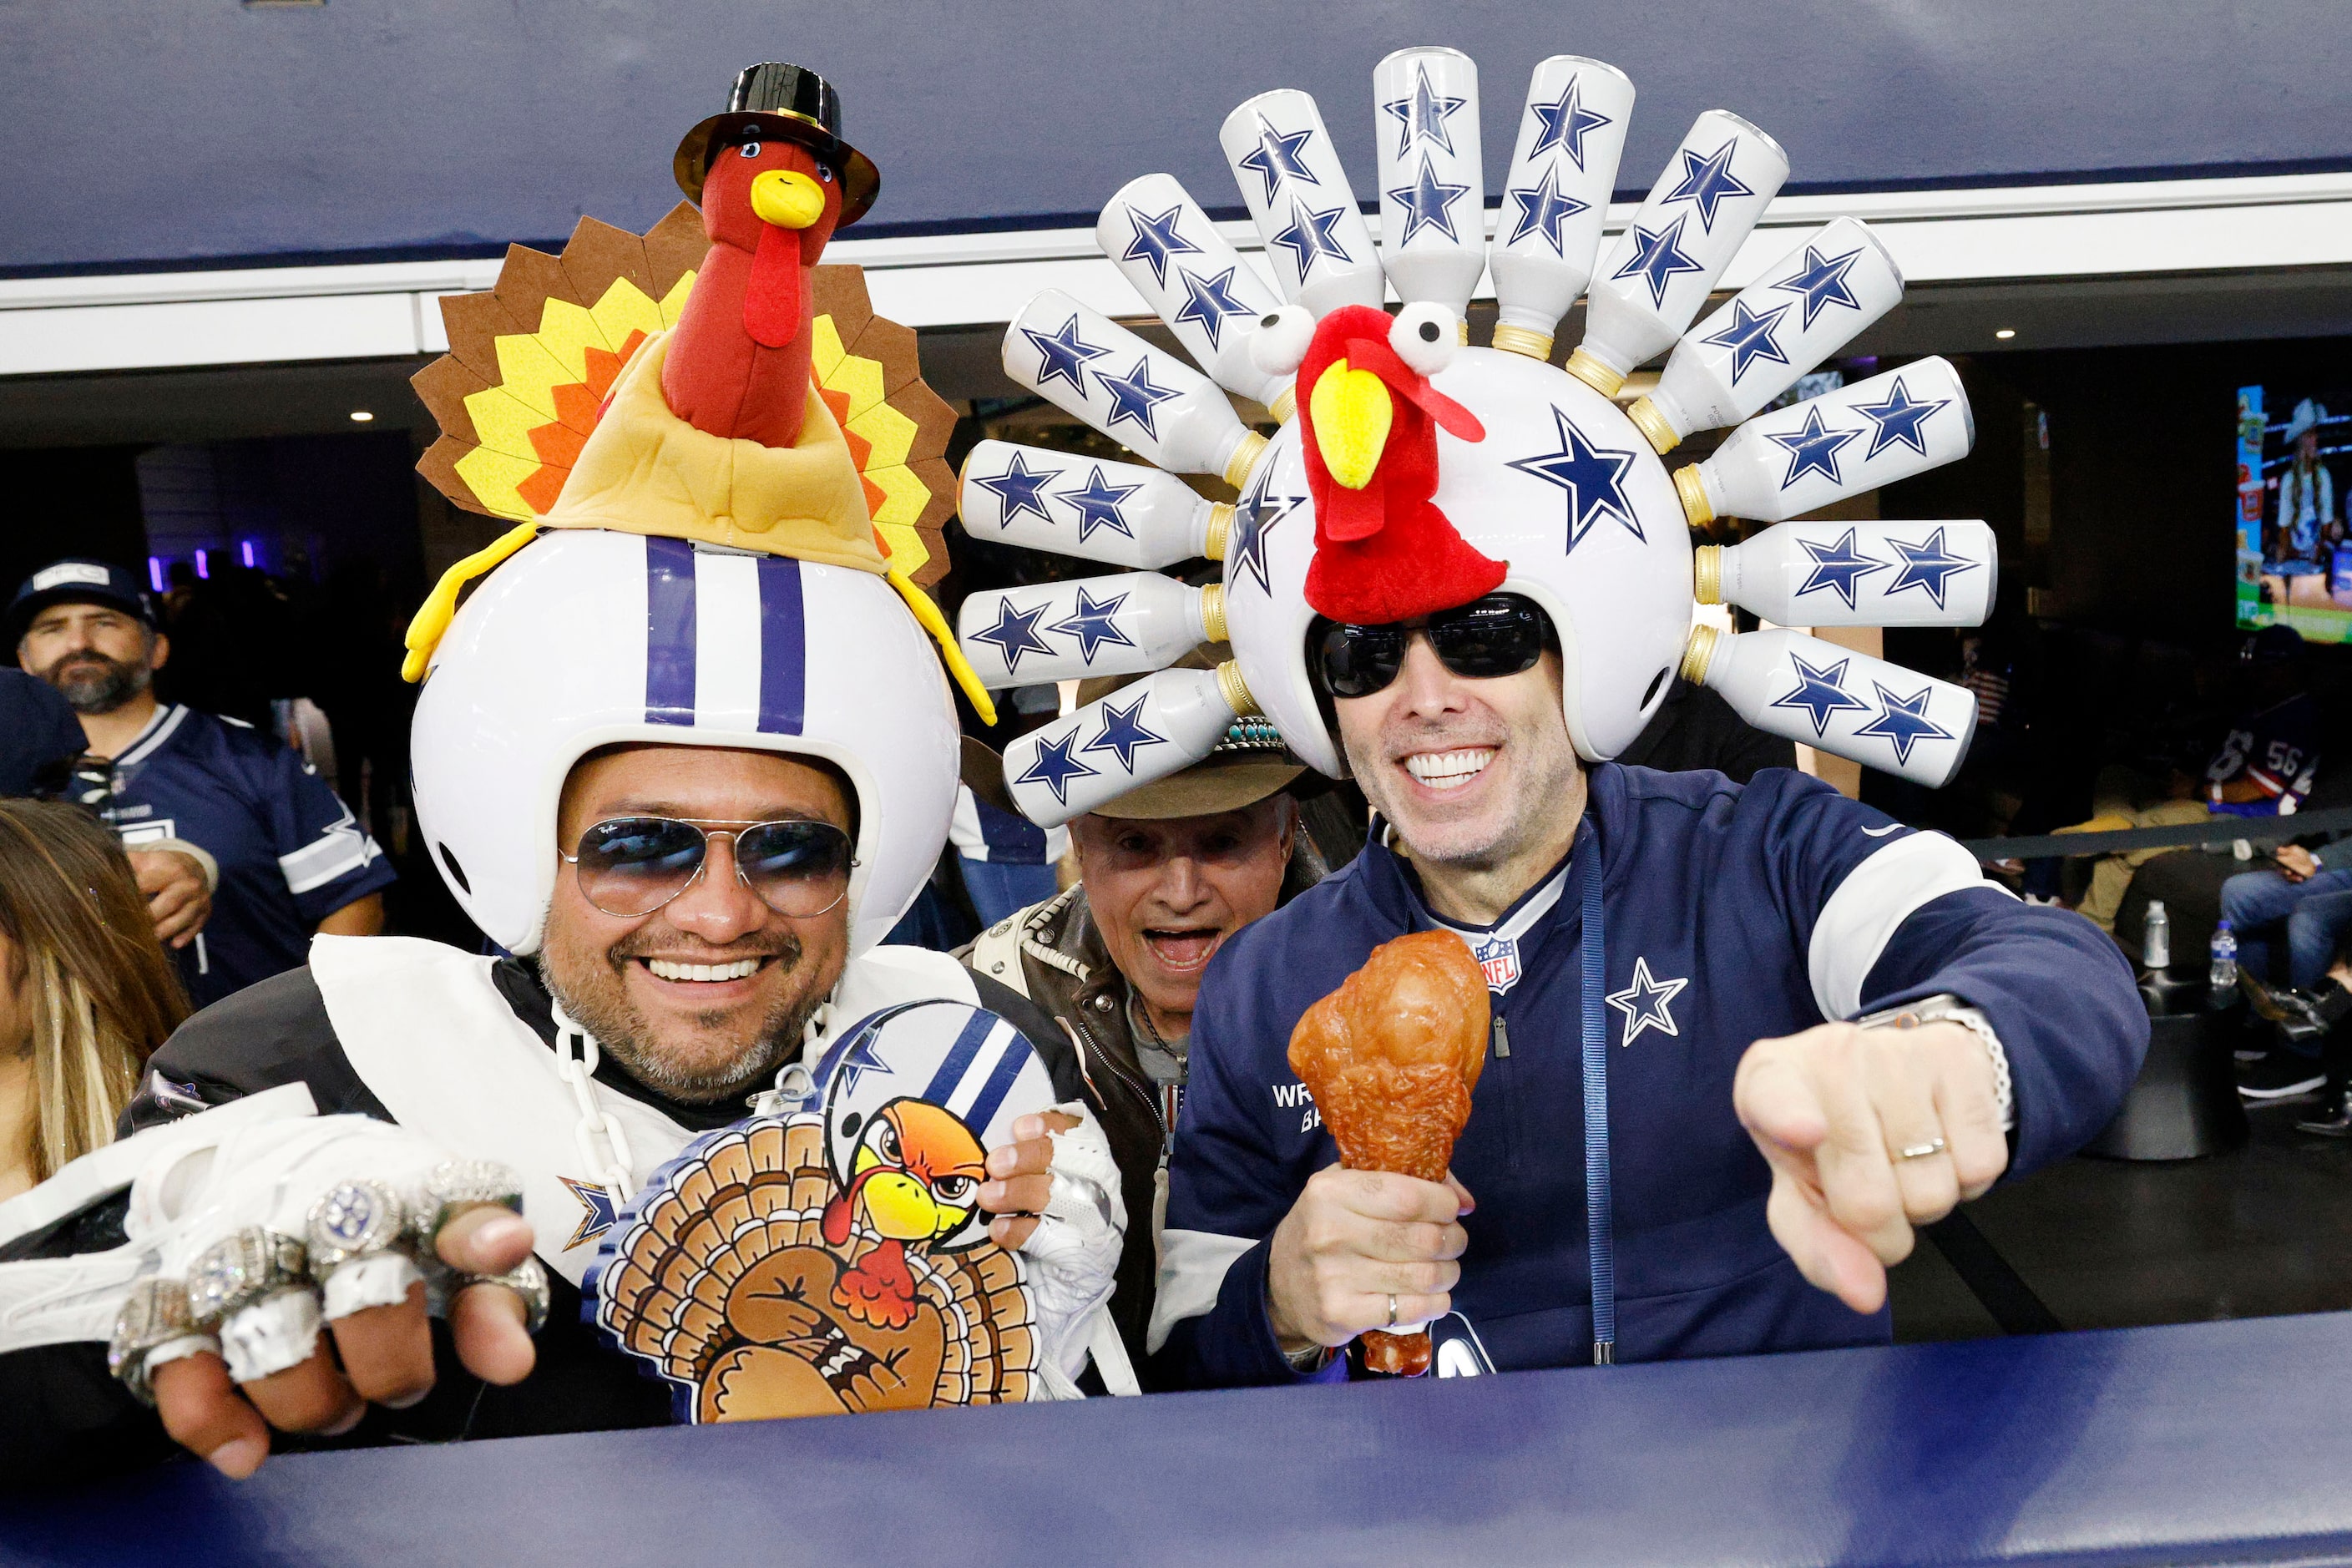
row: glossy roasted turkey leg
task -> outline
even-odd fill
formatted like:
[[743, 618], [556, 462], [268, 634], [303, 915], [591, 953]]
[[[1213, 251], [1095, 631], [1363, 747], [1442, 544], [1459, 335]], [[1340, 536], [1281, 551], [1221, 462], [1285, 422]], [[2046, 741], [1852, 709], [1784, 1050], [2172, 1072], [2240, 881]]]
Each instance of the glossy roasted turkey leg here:
[[[1433, 1182], [1444, 1180], [1455, 1140], [1470, 1115], [1472, 1094], [1485, 1061], [1489, 1028], [1489, 997], [1485, 973], [1464, 942], [1451, 931], [1433, 931], [1402, 936], [1376, 948], [1363, 966], [1303, 1016], [1292, 1035], [1287, 1061], [1309, 1091], [1347, 1168], [1398, 1173]], [[1432, 1351], [1426, 1332], [1401, 1335], [1374, 1331], [1364, 1333], [1366, 1366], [1375, 1371], [1408, 1376], [1426, 1370]]]

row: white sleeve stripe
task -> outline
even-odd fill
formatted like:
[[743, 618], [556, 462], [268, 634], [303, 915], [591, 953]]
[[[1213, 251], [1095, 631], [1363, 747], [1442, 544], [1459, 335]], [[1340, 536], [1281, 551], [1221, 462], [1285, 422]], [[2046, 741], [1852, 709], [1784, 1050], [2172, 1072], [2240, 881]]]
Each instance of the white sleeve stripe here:
[[1943, 834], [1922, 832], [1892, 840], [1851, 870], [1820, 911], [1809, 943], [1808, 968], [1815, 1000], [1824, 1018], [1840, 1021], [1860, 1011], [1862, 987], [1899, 927], [1916, 910], [1945, 894], [1999, 883], [1987, 883], [1976, 858]]
[[1158, 1288], [1147, 1339], [1147, 1352], [1155, 1354], [1162, 1349], [1174, 1325], [1181, 1320], [1206, 1315], [1215, 1304], [1223, 1279], [1234, 1262], [1256, 1244], [1252, 1239], [1190, 1230], [1166, 1229], [1162, 1233]]
[[291, 892], [298, 895], [325, 885], [351, 872], [363, 868], [382, 853], [371, 837], [352, 828], [340, 826], [330, 828], [323, 838], [278, 860]]

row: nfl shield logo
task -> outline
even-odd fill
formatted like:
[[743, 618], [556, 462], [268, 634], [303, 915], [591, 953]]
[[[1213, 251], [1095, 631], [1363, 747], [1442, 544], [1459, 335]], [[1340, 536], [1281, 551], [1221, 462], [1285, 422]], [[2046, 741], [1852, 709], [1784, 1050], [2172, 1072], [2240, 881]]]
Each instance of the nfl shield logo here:
[[1521, 973], [1517, 940], [1513, 938], [1496, 936], [1480, 941], [1474, 946], [1474, 955], [1482, 966], [1490, 991], [1506, 994], [1516, 983]]

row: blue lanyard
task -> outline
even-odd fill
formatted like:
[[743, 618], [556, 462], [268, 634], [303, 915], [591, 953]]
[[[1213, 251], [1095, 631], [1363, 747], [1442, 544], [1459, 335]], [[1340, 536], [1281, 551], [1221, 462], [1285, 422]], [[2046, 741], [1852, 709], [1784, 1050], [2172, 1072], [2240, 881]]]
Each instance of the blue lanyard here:
[[1582, 1073], [1589, 1269], [1591, 1288], [1594, 1365], [1613, 1364], [1615, 1358], [1615, 1292], [1608, 1113], [1605, 1010], [1606, 964], [1602, 926], [1602, 876], [1601, 849], [1596, 833], [1589, 838], [1581, 880], [1581, 994]]

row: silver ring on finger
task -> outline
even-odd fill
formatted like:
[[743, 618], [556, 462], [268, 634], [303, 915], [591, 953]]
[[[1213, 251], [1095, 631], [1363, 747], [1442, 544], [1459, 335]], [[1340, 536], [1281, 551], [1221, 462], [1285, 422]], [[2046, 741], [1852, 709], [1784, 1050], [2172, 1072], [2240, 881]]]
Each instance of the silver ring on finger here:
[[517, 1173], [504, 1164], [485, 1160], [461, 1159], [443, 1162], [427, 1173], [412, 1215], [415, 1238], [425, 1252], [430, 1253], [442, 1227], [458, 1214], [476, 1206], [500, 1205], [520, 1214], [522, 1209], [522, 1184]]
[[1387, 1310], [1386, 1328], [1392, 1329], [1399, 1323], [1399, 1301], [1396, 1294], [1391, 1292], [1387, 1297]]
[[1908, 1161], [1925, 1158], [1944, 1152], [1948, 1147], [1947, 1140], [1941, 1136], [1937, 1136], [1927, 1142], [1906, 1146], [1895, 1152], [1898, 1160]]
[[285, 1289], [309, 1286], [305, 1245], [299, 1239], [254, 1226], [240, 1228], [202, 1250], [190, 1265], [186, 1284], [189, 1321], [195, 1332], [215, 1335], [225, 1321], [238, 1310]]
[[321, 1195], [309, 1211], [305, 1230], [311, 1271], [322, 1279], [342, 1265], [390, 1251], [403, 1244], [408, 1217], [406, 1206], [387, 1183], [360, 1178], [337, 1184]]
[[535, 1336], [545, 1324], [551, 1307], [551, 1288], [547, 1271], [536, 1256], [527, 1256], [520, 1266], [504, 1273], [492, 1275], [448, 1272], [441, 1283], [445, 1298], [452, 1300], [457, 1292], [477, 1285], [496, 1285], [513, 1290], [523, 1299], [526, 1309], [526, 1333]]
[[155, 1402], [149, 1373], [149, 1356], [170, 1343], [201, 1337], [191, 1320], [187, 1287], [183, 1279], [150, 1275], [134, 1281], [117, 1315], [109, 1343], [107, 1358], [110, 1370], [141, 1403], [152, 1406]]

